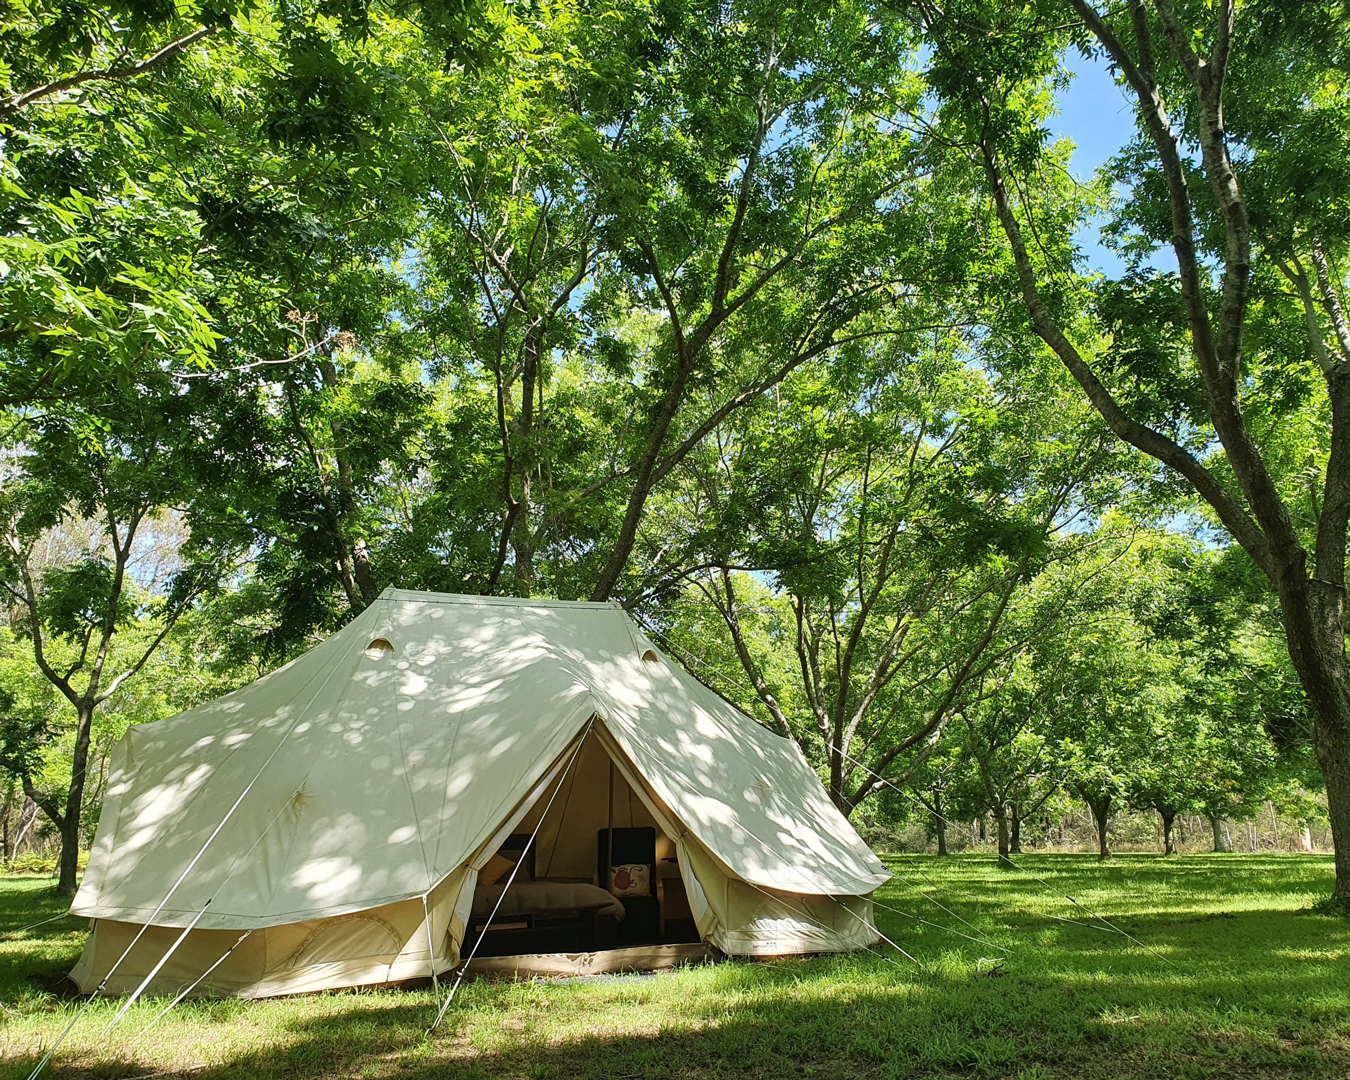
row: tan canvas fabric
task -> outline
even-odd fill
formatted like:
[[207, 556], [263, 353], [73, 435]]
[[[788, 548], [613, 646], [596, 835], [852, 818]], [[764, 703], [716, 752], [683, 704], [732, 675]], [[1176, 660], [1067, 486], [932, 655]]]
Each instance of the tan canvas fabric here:
[[[421, 923], [421, 898], [434, 892], [445, 909], [436, 966], [455, 962], [475, 869], [485, 864], [507, 832], [537, 824], [541, 797], [558, 775], [591, 796], [572, 802], [561, 824], [544, 822], [539, 848], [557, 879], [593, 875], [596, 784], [607, 783], [613, 757], [622, 789], [616, 824], [656, 824], [672, 854], [678, 840], [706, 854], [703, 882], [728, 952], [755, 952], [764, 920], [747, 897], [718, 878], [787, 894], [865, 896], [889, 876], [829, 799], [795, 744], [751, 721], [666, 659], [615, 605], [490, 599], [389, 590], [342, 630], [275, 673], [197, 709], [128, 731], [113, 752], [108, 791], [88, 868], [71, 911], [111, 924], [81, 966], [95, 973], [108, 959], [115, 924], [181, 927], [202, 916], [181, 949], [185, 971], [223, 952], [211, 932], [233, 941], [244, 928], [262, 931], [269, 959], [251, 960], [260, 945], [251, 939], [220, 970], [239, 968], [232, 993], [312, 979], [274, 973], [290, 934], [325, 928], [291, 969], [328, 985], [355, 985], [377, 967], [428, 969], [428, 948], [417, 944], [402, 920], [384, 946], [372, 924], [346, 916], [411, 907]], [[318, 947], [379, 952], [376, 960], [319, 959]], [[844, 948], [858, 936], [834, 919], [824, 936]], [[453, 911], [460, 913], [460, 933], [448, 933]], [[728, 936], [743, 921], [747, 938]], [[575, 763], [570, 753], [589, 732]], [[838, 905], [809, 905], [818, 915]]]
[[[252, 929], [241, 943], [239, 930], [192, 930], [164, 964], [146, 990], [152, 994], [175, 994], [211, 971], [192, 992], [192, 997], [237, 996], [252, 998], [385, 983], [428, 976], [433, 944], [436, 970], [440, 973], [454, 966], [465, 929], [464, 915], [455, 909], [471, 872], [464, 868], [432, 891], [425, 906], [420, 897], [340, 916]], [[133, 992], [176, 942], [180, 929], [153, 925], [136, 942], [140, 924], [101, 919], [97, 921], [71, 977], [82, 992], [92, 992], [116, 964], [105, 990], [113, 995]], [[117, 963], [135, 940], [132, 951]]]

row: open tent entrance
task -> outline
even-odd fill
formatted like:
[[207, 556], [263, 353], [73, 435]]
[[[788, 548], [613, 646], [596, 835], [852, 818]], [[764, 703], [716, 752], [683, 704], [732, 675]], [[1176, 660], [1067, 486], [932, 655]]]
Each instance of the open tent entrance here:
[[[686, 959], [687, 949], [664, 949], [668, 946], [694, 946], [693, 952], [704, 955], [679, 863], [676, 842], [655, 797], [596, 726], [588, 730], [575, 757], [556, 785], [549, 785], [502, 839], [479, 873], [460, 955], [476, 954], [472, 967], [481, 971], [544, 967], [544, 954], [632, 953], [629, 966], [652, 966], [651, 961]], [[607, 970], [606, 961], [624, 957], [591, 957], [585, 966]], [[560, 968], [573, 969], [577, 961], [559, 956]], [[507, 958], [527, 958], [533, 963], [511, 964]], [[480, 964], [479, 958], [502, 958]]]

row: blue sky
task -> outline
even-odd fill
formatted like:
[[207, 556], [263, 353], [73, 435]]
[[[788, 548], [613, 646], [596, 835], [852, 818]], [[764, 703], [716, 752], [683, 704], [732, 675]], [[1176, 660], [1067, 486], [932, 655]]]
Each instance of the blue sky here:
[[[1072, 165], [1076, 176], [1086, 179], [1131, 139], [1134, 130], [1132, 112], [1124, 91], [1115, 83], [1104, 61], [1086, 59], [1072, 50], [1064, 59], [1073, 76], [1072, 83], [1060, 97], [1059, 112], [1050, 123], [1051, 130], [1072, 140], [1076, 144]], [[1113, 253], [1101, 246], [1095, 226], [1089, 226], [1080, 233], [1080, 242], [1092, 268], [1114, 277], [1123, 270], [1123, 262]]]

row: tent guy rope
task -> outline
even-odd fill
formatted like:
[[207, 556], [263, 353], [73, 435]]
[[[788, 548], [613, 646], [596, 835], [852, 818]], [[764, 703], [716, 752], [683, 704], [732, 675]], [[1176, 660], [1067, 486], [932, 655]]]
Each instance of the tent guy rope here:
[[212, 973], [254, 932], [250, 929], [244, 933], [200, 976], [176, 995], [164, 1009], [133, 1037], [133, 1042], [145, 1034], [153, 1027]]
[[[26, 1080], [37, 1080], [60, 1046], [79, 1020], [106, 988], [109, 981], [162, 911], [182, 883], [196, 866], [216, 838], [225, 827], [264, 772], [276, 757], [300, 722], [306, 710], [298, 711], [282, 736], [255, 774], [159, 902], [157, 906], [107, 972], [76, 1014], [33, 1069]], [[310, 706], [327, 686], [336, 672], [336, 667], [328, 672], [309, 699]], [[120, 1012], [113, 1023], [121, 1016]]]
[[[499, 910], [514, 879], [525, 859], [525, 855], [535, 843], [538, 833], [581, 750], [594, 724], [595, 717], [591, 716], [581, 734], [576, 746], [557, 782], [541, 816], [522, 851], [521, 857], [515, 863], [498, 898], [469, 954], [460, 967], [455, 980], [443, 1003], [439, 1007], [437, 1015], [430, 1029], [433, 1033], [438, 1028], [485, 936], [489, 926]], [[434, 971], [434, 955], [431, 963]]]
[[[1052, 893], [1063, 898], [1116, 933], [1124, 937], [1149, 953], [1168, 963], [1172, 962], [1169, 957], [1158, 951], [1070, 895], [1055, 887], [1034, 873], [1018, 865], [1006, 856], [999, 856], [1011, 868], [1025, 874]], [[835, 745], [830, 743], [831, 748], [876, 779], [885, 784], [948, 825], [954, 824], [888, 778], [882, 776]]]

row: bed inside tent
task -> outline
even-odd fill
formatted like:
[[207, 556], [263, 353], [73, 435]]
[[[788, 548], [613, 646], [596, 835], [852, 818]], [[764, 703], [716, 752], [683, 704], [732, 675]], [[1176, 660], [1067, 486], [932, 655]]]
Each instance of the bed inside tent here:
[[550, 790], [540, 795], [479, 871], [461, 949], [478, 973], [558, 973], [658, 968], [713, 956], [715, 951], [703, 945], [681, 873], [676, 838], [663, 828], [652, 808], [656, 797], [629, 768], [616, 763], [599, 732], [589, 729], [568, 766]]

